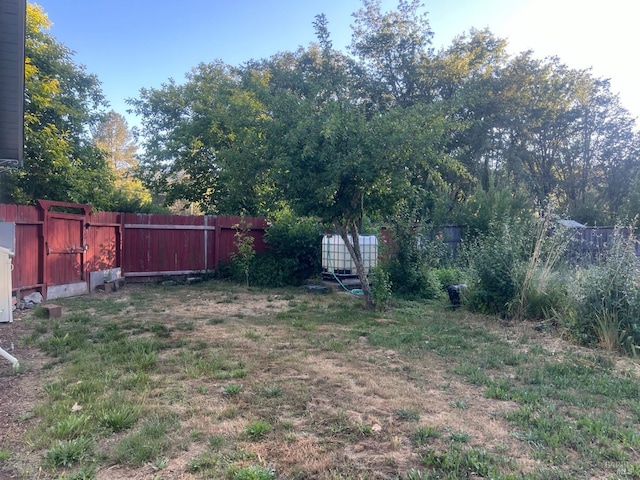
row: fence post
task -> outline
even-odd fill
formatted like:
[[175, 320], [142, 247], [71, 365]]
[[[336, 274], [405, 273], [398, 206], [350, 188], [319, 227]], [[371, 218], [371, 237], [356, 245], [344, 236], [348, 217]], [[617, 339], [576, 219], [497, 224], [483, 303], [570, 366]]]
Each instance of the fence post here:
[[214, 216], [213, 218], [215, 227], [214, 232], [214, 262], [213, 266], [214, 270], [218, 268], [219, 263], [220, 251], [220, 240], [221, 234], [220, 217]]

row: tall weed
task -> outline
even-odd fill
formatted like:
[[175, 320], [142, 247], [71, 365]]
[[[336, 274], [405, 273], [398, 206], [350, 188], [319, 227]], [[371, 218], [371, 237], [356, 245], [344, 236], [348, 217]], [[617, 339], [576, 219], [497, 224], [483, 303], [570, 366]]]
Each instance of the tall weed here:
[[563, 308], [566, 300], [566, 287], [564, 278], [559, 269], [568, 245], [569, 235], [553, 226], [551, 212], [546, 212], [545, 217], [508, 221], [501, 224], [495, 224], [489, 234], [480, 236], [468, 247], [464, 255], [467, 259], [475, 280], [466, 296], [467, 305], [473, 310], [488, 314], [496, 314], [517, 319], [542, 319], [551, 316], [553, 311]]
[[470, 309], [481, 313], [507, 315], [510, 307], [517, 294], [517, 269], [523, 260], [522, 235], [521, 230], [507, 223], [495, 225], [489, 234], [481, 235], [465, 247], [463, 258], [467, 259], [472, 275], [473, 281], [466, 296], [466, 303]]
[[370, 279], [372, 291], [372, 295], [375, 309], [379, 311], [385, 311], [388, 307], [392, 297], [392, 285], [389, 274], [383, 267], [379, 265], [372, 269], [370, 273]]
[[531, 250], [523, 252], [528, 256], [528, 260], [522, 263], [516, 273], [517, 281], [518, 296], [511, 308], [511, 315], [517, 319], [543, 319], [551, 316], [551, 312], [560, 308], [566, 297], [566, 287], [565, 278], [558, 272], [557, 267], [565, 256], [569, 245], [570, 233], [564, 228], [554, 225], [552, 218], [552, 211], [547, 211], [544, 217], [532, 221], [528, 230], [529, 238], [535, 240], [527, 247]]
[[618, 231], [614, 236], [614, 240], [605, 253], [598, 264], [575, 270], [574, 283], [569, 289], [573, 305], [571, 310], [562, 312], [559, 317], [565, 327], [583, 344], [598, 344], [604, 348], [623, 351], [635, 355], [640, 343], [640, 276], [639, 263], [634, 251], [634, 238], [622, 236]]

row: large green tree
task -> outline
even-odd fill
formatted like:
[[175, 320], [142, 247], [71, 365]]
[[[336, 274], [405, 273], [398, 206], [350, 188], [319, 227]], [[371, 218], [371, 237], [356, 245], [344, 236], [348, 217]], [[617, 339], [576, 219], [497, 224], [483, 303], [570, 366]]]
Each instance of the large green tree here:
[[[318, 217], [341, 236], [355, 263], [367, 306], [371, 306], [370, 290], [358, 239], [365, 216], [381, 219], [393, 215], [403, 203], [423, 197], [425, 190], [444, 181], [445, 172], [454, 171], [453, 162], [443, 149], [448, 122], [432, 104], [409, 101], [414, 67], [409, 63], [421, 61], [418, 49], [425, 46], [424, 42], [416, 42], [414, 55], [408, 56], [403, 63], [384, 66], [384, 71], [388, 73], [390, 69], [407, 69], [390, 78], [383, 78], [377, 68], [358, 62], [332, 49], [328, 39], [326, 18], [318, 16], [315, 22], [319, 43], [292, 56], [276, 57], [267, 63], [272, 99], [269, 110], [272, 116], [269, 153], [274, 166], [274, 181], [282, 196], [298, 214]], [[380, 6], [371, 2], [356, 18], [366, 22], [366, 29], [376, 30], [380, 26], [374, 22], [385, 21], [388, 17], [370, 14]], [[389, 39], [384, 48], [406, 45], [402, 40], [413, 41], [414, 29], [399, 28], [391, 33], [398, 38]], [[385, 85], [393, 100], [364, 87]], [[375, 37], [362, 32], [372, 52], [379, 48]], [[389, 55], [404, 55], [405, 51], [393, 51]], [[398, 21], [413, 11], [408, 10], [398, 17]]]
[[[456, 119], [457, 129], [452, 131], [449, 147], [451, 154], [462, 162], [471, 174], [471, 182], [461, 187], [450, 200], [468, 197], [468, 191], [474, 191], [473, 182], [484, 192], [474, 198], [492, 198], [488, 191], [505, 190], [500, 198], [519, 197], [528, 192], [531, 204], [540, 209], [551, 198], [566, 213], [578, 220], [589, 223], [615, 222], [625, 198], [630, 194], [629, 175], [633, 176], [638, 167], [637, 145], [634, 122], [610, 89], [608, 81], [596, 78], [587, 70], [573, 70], [554, 57], [539, 60], [529, 51], [511, 57], [507, 52], [507, 43], [488, 32], [472, 30], [469, 34], [457, 37], [451, 46], [438, 53], [432, 63], [434, 98], [439, 99], [448, 115]], [[469, 211], [463, 205], [458, 211]], [[462, 219], [466, 223], [475, 219]]]
[[186, 82], [181, 85], [172, 80], [157, 89], [141, 89], [140, 98], [129, 101], [141, 119], [142, 145], [145, 149], [141, 161], [145, 183], [155, 192], [166, 194], [166, 203], [170, 205], [181, 199], [198, 205], [202, 212], [256, 215], [265, 212], [264, 196], [268, 194], [264, 179], [266, 166], [262, 160], [264, 125], [269, 119], [264, 107], [257, 99], [254, 90], [260, 86], [263, 79], [255, 72], [249, 72], [243, 77], [240, 69], [219, 62], [198, 65], [187, 75]]
[[588, 71], [571, 69], [556, 58], [536, 59], [528, 52], [518, 56], [506, 66], [503, 74], [501, 95], [510, 101], [503, 102], [505, 114], [502, 120], [502, 138], [501, 153], [506, 171], [511, 179], [529, 189], [539, 206], [551, 196], [576, 219], [588, 223], [615, 222], [619, 209], [629, 192], [630, 181], [638, 167], [638, 151], [633, 120], [610, 90], [608, 81], [596, 78]]
[[25, 66], [25, 146], [24, 169], [2, 173], [1, 202], [32, 203], [39, 199], [46, 199], [93, 204], [99, 208], [109, 208], [113, 191], [113, 176], [102, 153], [91, 140], [89, 129], [99, 119], [101, 109], [105, 104], [98, 79], [73, 62], [71, 51], [48, 33], [51, 23], [41, 7], [33, 4], [27, 4]]

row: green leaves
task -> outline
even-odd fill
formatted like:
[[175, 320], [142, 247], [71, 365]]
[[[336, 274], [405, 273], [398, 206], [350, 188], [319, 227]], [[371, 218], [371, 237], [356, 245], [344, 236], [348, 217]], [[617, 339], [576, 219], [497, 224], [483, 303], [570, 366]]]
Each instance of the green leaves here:
[[270, 119], [253, 89], [260, 90], [264, 85], [261, 74], [252, 70], [243, 71], [219, 62], [208, 64], [201, 64], [192, 70], [184, 85], [177, 85], [172, 81], [158, 89], [142, 89], [140, 99], [130, 101], [137, 113], [143, 117], [142, 126], [145, 152], [142, 161], [146, 183], [158, 193], [166, 193], [169, 204], [181, 199], [200, 205], [201, 211], [208, 213], [261, 214], [261, 198], [268, 190], [262, 182], [266, 166], [262, 160], [264, 125]]
[[104, 102], [98, 79], [73, 62], [72, 53], [69, 49], [55, 40], [47, 31], [51, 24], [40, 6], [27, 4], [25, 86], [25, 152], [24, 169], [18, 172], [3, 172], [2, 183], [10, 187], [1, 190], [0, 201], [24, 203], [33, 203], [37, 199], [50, 199], [82, 203], [92, 203], [99, 208], [108, 207], [113, 189], [113, 179], [100, 151], [93, 146], [88, 135], [89, 128], [97, 119]]

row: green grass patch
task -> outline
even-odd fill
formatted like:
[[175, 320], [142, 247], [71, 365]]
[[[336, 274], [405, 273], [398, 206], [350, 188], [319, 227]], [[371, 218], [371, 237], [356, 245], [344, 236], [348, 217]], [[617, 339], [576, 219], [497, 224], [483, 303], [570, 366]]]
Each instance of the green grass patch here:
[[5, 462], [9, 460], [11, 458], [12, 454], [10, 450], [0, 448], [0, 462]]
[[269, 433], [273, 428], [270, 423], [263, 420], [256, 420], [245, 427], [245, 433], [248, 438], [253, 441], [258, 441]]
[[92, 439], [88, 437], [79, 437], [69, 440], [56, 442], [46, 453], [47, 464], [52, 467], [68, 467], [88, 458], [91, 456], [94, 443]]
[[137, 467], [154, 461], [166, 454], [173, 448], [170, 435], [174, 429], [178, 427], [178, 417], [171, 415], [153, 417], [146, 420], [138, 431], [131, 434], [124, 438], [116, 445], [114, 453], [113, 460], [117, 462]]

